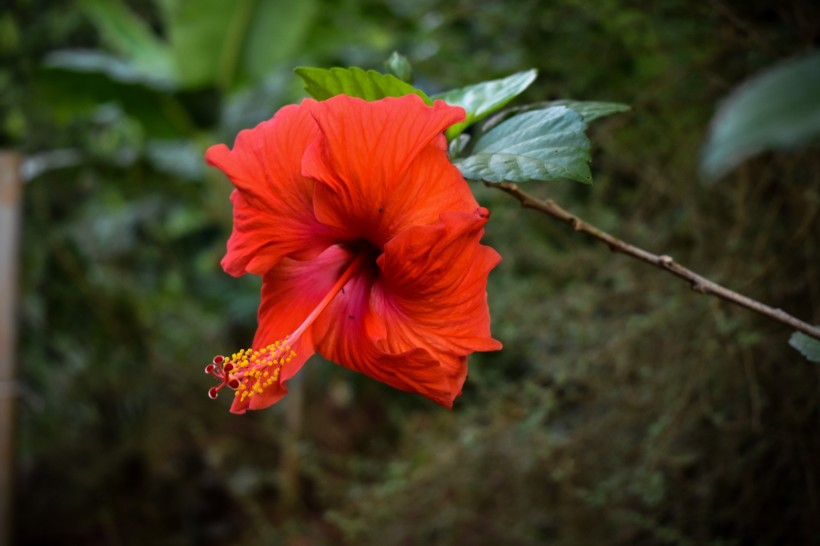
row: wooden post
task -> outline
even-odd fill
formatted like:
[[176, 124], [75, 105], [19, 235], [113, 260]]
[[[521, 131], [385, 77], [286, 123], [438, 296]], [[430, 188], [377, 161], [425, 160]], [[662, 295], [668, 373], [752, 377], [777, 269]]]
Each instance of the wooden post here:
[[16, 311], [18, 291], [17, 277], [18, 273], [17, 266], [20, 224], [22, 184], [20, 174], [21, 157], [19, 153], [0, 150], [0, 544], [10, 544], [12, 540], [13, 506], [13, 484], [15, 451], [14, 430], [14, 402], [16, 394], [15, 377], [15, 350], [17, 330]]

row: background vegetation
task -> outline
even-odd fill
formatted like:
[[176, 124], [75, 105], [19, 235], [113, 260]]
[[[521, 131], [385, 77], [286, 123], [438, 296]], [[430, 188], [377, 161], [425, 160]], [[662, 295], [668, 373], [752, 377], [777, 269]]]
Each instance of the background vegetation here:
[[570, 183], [528, 187], [631, 242], [671, 256], [715, 280], [815, 323], [820, 322], [820, 159], [815, 150], [759, 156], [714, 185], [701, 182], [695, 166], [717, 101], [745, 78], [776, 61], [820, 45], [820, 5], [800, 0], [620, 1], [343, 0], [263, 1], [243, 16], [235, 11], [253, 2], [127, 1], [152, 36], [124, 32], [115, 2], [10, 0], [0, 17], [0, 146], [20, 150], [27, 157], [23, 232], [16, 544], [336, 544], [687, 545], [820, 544], [820, 370], [786, 345], [789, 329], [690, 292], [685, 285], [586, 240], [495, 190], [474, 188], [493, 215], [486, 238], [505, 258], [490, 278], [489, 296], [495, 332], [505, 351], [473, 357], [467, 389], [451, 412], [315, 359], [304, 370], [299, 396], [268, 411], [238, 417], [227, 414], [227, 400], [209, 401], [202, 367], [214, 354], [245, 346], [253, 337], [259, 282], [227, 277], [217, 266], [230, 228], [229, 183], [203, 166], [202, 151], [303, 96], [292, 70], [296, 65], [380, 67], [392, 50], [403, 51], [415, 65], [416, 84], [432, 92], [536, 67], [541, 75], [520, 102], [558, 98], [615, 101], [631, 104], [634, 110], [594, 126], [593, 187]]

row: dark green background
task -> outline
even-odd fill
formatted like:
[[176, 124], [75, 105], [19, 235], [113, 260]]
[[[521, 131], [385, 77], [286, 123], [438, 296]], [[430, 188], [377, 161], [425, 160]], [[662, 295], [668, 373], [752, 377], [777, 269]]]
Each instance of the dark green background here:
[[[787, 346], [788, 328], [694, 293], [672, 277], [617, 255], [487, 187], [474, 187], [480, 202], [493, 211], [485, 240], [504, 256], [488, 287], [494, 334], [506, 345], [503, 352], [472, 357], [468, 384], [452, 412], [315, 358], [303, 369], [298, 397], [269, 410], [238, 417], [227, 413], [228, 398], [210, 401], [202, 368], [214, 354], [246, 346], [253, 337], [259, 281], [225, 276], [218, 266], [230, 228], [229, 185], [220, 173], [204, 169], [202, 152], [303, 96], [291, 69], [299, 65], [377, 68], [396, 49], [413, 61], [417, 84], [430, 93], [535, 67], [541, 76], [518, 102], [565, 98], [625, 102], [634, 109], [592, 127], [594, 184], [556, 183], [529, 187], [625, 240], [672, 257], [719, 282], [814, 323], [820, 322], [820, 162], [816, 149], [758, 156], [715, 184], [706, 184], [696, 173], [701, 146], [719, 99], [762, 67], [820, 45], [820, 5], [794, 0], [631, 1], [305, 0], [303, 11], [286, 14], [290, 3], [258, 1], [292, 24], [250, 40], [242, 28], [219, 48], [209, 41], [181, 52], [187, 82], [174, 86], [46, 67], [50, 53], [74, 47], [118, 53], [74, 1], [11, 0], [0, 14], [0, 146], [19, 150], [42, 171], [25, 185], [20, 322], [16, 540], [20, 545], [131, 544], [684, 545], [820, 544], [820, 369]], [[167, 22], [151, 0], [127, 2], [158, 36], [171, 35]], [[198, 5], [217, 30], [229, 20], [213, 0]], [[214, 56], [226, 46], [243, 51], [233, 63]], [[58, 168], [53, 151], [68, 150], [71, 166]]]

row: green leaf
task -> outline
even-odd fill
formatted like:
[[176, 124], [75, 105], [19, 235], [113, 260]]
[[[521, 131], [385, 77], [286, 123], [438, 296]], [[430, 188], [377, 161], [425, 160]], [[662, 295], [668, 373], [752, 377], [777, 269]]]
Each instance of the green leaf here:
[[789, 344], [810, 361], [820, 363], [820, 341], [801, 332], [794, 332], [789, 340]]
[[483, 82], [465, 87], [451, 90], [434, 96], [433, 99], [441, 99], [450, 104], [464, 108], [466, 113], [466, 121], [451, 126], [446, 133], [448, 140], [452, 140], [472, 124], [501, 108], [525, 90], [537, 78], [537, 70], [531, 69], [500, 79]]
[[586, 124], [578, 113], [562, 105], [546, 109], [523, 113], [502, 122], [479, 138], [473, 148], [472, 155], [454, 162], [465, 178], [493, 182], [509, 181], [518, 183], [533, 180], [547, 181], [563, 179], [570, 179], [585, 183], [591, 183], [591, 175], [588, 164], [590, 160], [590, 143], [585, 134]]
[[258, 82], [293, 55], [300, 45], [317, 11], [317, 0], [301, 0], [297, 2], [259, 2], [255, 0], [238, 0], [231, 2], [220, 0], [163, 0], [161, 4], [174, 60], [180, 79], [186, 87], [199, 87], [217, 83], [224, 90], [234, 90], [247, 81]]
[[138, 71], [153, 79], [167, 81], [176, 81], [172, 58], [166, 45], [153, 33], [148, 25], [128, 8], [121, 0], [82, 0], [80, 6], [99, 32], [103, 41], [113, 50], [120, 55]]
[[391, 55], [385, 62], [385, 68], [388, 74], [392, 75], [404, 82], [410, 84], [412, 83], [412, 75], [413, 77], [412, 67], [408, 59], [404, 56], [394, 51]]
[[362, 98], [369, 101], [377, 100], [387, 97], [396, 97], [411, 94], [419, 95], [428, 104], [432, 104], [431, 99], [423, 92], [391, 75], [382, 74], [372, 70], [365, 71], [357, 67], [328, 69], [301, 67], [295, 70], [296, 74], [305, 82], [305, 90], [313, 97], [318, 100], [323, 100], [341, 94]]
[[[228, 3], [211, 0], [198, 0], [194, 2], [179, 0], [170, 0], [161, 3], [162, 12], [172, 56], [180, 80], [185, 88], [195, 88], [214, 83], [220, 75], [230, 71], [229, 77], [233, 77], [238, 53], [236, 45], [229, 37], [230, 31], [240, 32], [246, 29], [247, 23], [243, 16], [243, 9], [249, 4], [243, 0]], [[226, 57], [232, 61], [230, 68], [226, 67]]]
[[137, 69], [130, 63], [118, 57], [101, 51], [91, 50], [59, 50], [46, 55], [43, 65], [47, 68], [52, 68], [84, 73], [93, 73], [104, 74], [113, 81], [130, 84], [140, 84], [155, 89], [167, 91], [171, 91], [177, 86], [175, 82], [160, 78], [152, 74], [148, 74]]
[[820, 134], [820, 51], [803, 57], [787, 61], [747, 81], [728, 96], [712, 121], [710, 134], [704, 147], [701, 162], [701, 171], [708, 177], [717, 178], [754, 154], [769, 149], [790, 149]]
[[112, 79], [107, 72], [69, 70], [61, 68], [52, 68], [36, 70], [33, 80], [39, 96], [41, 96], [44, 107], [58, 123], [68, 123], [79, 116], [89, 115], [102, 104], [115, 102], [131, 118], [138, 122], [148, 136], [159, 138], [177, 138], [191, 133], [190, 125], [184, 114], [177, 112], [178, 106], [167, 93], [154, 87], [149, 87], [141, 83], [132, 83]]
[[556, 106], [565, 106], [577, 112], [587, 124], [602, 117], [632, 109], [627, 105], [620, 103], [589, 101], [563, 100], [532, 103], [524, 106], [506, 109], [493, 116], [482, 125], [481, 130], [486, 132], [503, 121], [521, 113], [545, 109]]
[[[256, 9], [253, 15], [242, 50], [242, 68], [254, 81], [259, 81], [284, 63], [291, 60], [298, 53], [315, 18], [318, 14], [320, 3], [316, 0], [298, 0], [300, 1], [255, 2]], [[224, 5], [224, 0], [220, 0], [220, 5]]]
[[579, 114], [587, 124], [599, 118], [631, 110], [629, 105], [618, 103], [590, 101], [564, 100], [558, 100], [546, 103], [543, 107], [564, 106], [573, 110]]

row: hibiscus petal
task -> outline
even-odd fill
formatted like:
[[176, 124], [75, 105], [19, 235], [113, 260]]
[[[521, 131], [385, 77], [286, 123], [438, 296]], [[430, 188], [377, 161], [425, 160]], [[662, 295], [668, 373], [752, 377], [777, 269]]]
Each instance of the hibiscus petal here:
[[422, 347], [433, 353], [443, 352], [463, 356], [473, 352], [498, 350], [502, 345], [490, 335], [490, 319], [486, 296], [487, 274], [500, 262], [500, 256], [492, 249], [479, 243], [488, 215], [487, 209], [478, 209], [471, 214], [458, 212], [442, 213], [439, 223], [429, 226], [418, 226], [405, 230], [385, 245], [384, 252], [377, 261], [381, 271], [379, 282], [374, 287], [376, 313], [383, 317], [387, 331], [381, 343], [386, 350], [396, 352], [415, 347]]
[[[259, 326], [252, 346], [258, 349], [282, 340], [296, 330], [327, 294], [351, 259], [350, 253], [338, 246], [332, 246], [311, 260], [301, 261], [285, 258], [263, 278], [261, 302], [258, 315]], [[305, 362], [315, 351], [313, 330], [309, 327], [292, 346], [296, 356], [282, 367], [278, 382], [272, 384], [261, 393], [244, 399], [235, 398], [231, 411], [235, 413], [243, 413], [248, 409], [262, 409], [279, 401], [287, 392], [285, 382], [296, 374]]]
[[422, 348], [415, 348], [394, 352], [386, 350], [377, 344], [378, 332], [383, 331], [383, 320], [374, 314], [369, 302], [375, 271], [353, 278], [319, 318], [314, 326], [314, 335], [318, 352], [330, 360], [401, 390], [418, 393], [446, 407], [451, 407], [455, 398], [459, 395], [466, 376], [466, 359], [447, 354], [433, 354]]
[[315, 256], [330, 244], [330, 232], [316, 220], [313, 210], [312, 197], [314, 182], [301, 175], [301, 158], [309, 144], [320, 134], [310, 112], [317, 102], [307, 99], [302, 104], [283, 107], [271, 120], [261, 123], [253, 129], [240, 132], [231, 151], [223, 144], [210, 147], [206, 153], [206, 162], [224, 171], [236, 188], [231, 197], [234, 207], [234, 227], [222, 265], [226, 272], [236, 277], [246, 272], [262, 275], [286, 255], [302, 259]]
[[394, 234], [408, 225], [436, 222], [440, 210], [473, 211], [478, 205], [457, 168], [452, 165], [447, 156], [442, 132], [453, 123], [463, 120], [464, 110], [438, 101], [431, 107], [414, 95], [371, 102], [345, 96], [338, 96], [318, 104], [312, 111], [322, 134], [306, 152], [302, 164], [303, 173], [321, 182], [315, 189], [314, 210], [318, 219], [351, 239], [366, 238], [380, 247]]

